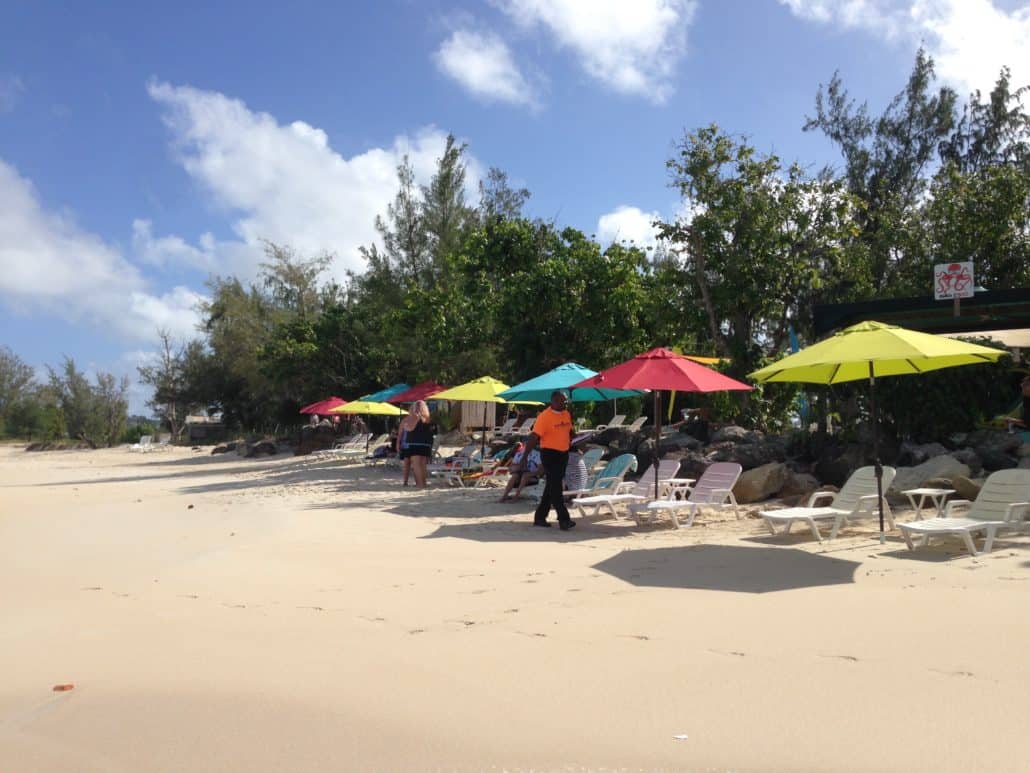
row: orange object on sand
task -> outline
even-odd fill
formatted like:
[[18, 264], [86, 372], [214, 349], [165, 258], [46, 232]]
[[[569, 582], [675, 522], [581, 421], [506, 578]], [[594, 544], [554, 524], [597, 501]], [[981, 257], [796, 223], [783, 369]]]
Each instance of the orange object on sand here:
[[60, 692], [69, 691], [74, 689], [75, 685], [70, 683], [64, 684], [58, 684], [53, 686], [52, 690], [56, 692]]

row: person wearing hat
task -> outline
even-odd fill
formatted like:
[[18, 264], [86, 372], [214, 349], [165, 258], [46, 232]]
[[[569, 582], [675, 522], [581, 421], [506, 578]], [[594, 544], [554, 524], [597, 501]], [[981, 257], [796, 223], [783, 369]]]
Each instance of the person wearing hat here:
[[567, 409], [568, 396], [560, 390], [552, 392], [550, 405], [539, 414], [533, 426], [524, 452], [527, 457], [534, 448], [539, 446], [545, 478], [545, 490], [535, 512], [533, 526], [549, 527], [547, 520], [551, 507], [555, 510], [561, 530], [565, 531], [575, 527], [563, 498], [563, 482], [568, 461], [569, 451], [574, 433], [574, 426], [571, 414]]

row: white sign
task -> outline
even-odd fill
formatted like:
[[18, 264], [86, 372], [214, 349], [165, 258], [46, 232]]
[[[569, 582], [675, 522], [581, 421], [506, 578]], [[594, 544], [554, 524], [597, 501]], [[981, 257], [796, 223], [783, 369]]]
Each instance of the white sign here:
[[934, 300], [947, 300], [957, 298], [972, 298], [974, 293], [973, 263], [969, 261], [940, 264], [934, 264]]

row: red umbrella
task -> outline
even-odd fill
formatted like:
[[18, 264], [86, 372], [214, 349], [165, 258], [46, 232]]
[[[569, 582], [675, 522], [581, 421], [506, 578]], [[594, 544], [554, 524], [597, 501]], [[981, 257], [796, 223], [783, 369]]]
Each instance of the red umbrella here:
[[424, 400], [439, 392], [444, 391], [447, 387], [430, 380], [415, 385], [406, 390], [388, 398], [385, 402], [397, 404], [404, 403], [412, 403], [420, 400]]
[[[571, 386], [622, 389], [653, 390], [655, 421], [655, 451], [657, 456], [661, 428], [660, 390], [672, 390], [690, 392], [708, 392], [730, 390], [750, 390], [752, 387], [704, 366], [684, 356], [663, 348], [656, 348], [610, 368]], [[657, 465], [655, 465], [655, 498], [658, 497]]]
[[299, 413], [306, 414], [325, 415], [329, 414], [331, 409], [346, 404], [347, 401], [335, 396], [333, 396], [324, 400], [311, 404], [300, 409]]

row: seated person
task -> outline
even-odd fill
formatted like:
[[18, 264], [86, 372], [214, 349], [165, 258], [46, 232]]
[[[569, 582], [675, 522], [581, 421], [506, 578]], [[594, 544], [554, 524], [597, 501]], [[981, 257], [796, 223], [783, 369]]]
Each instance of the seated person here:
[[[585, 487], [588, 477], [588, 472], [581, 451], [574, 446], [570, 451], [564, 481], [564, 487], [566, 491], [574, 491], [579, 490]], [[571, 496], [565, 499], [571, 499]]]
[[[502, 496], [499, 501], [503, 502], [519, 500], [524, 487], [537, 482], [542, 475], [542, 461], [538, 449], [532, 449], [527, 458], [525, 454], [525, 443], [519, 443], [512, 458], [512, 463], [509, 469], [511, 473]], [[511, 490], [517, 487], [515, 496], [509, 497]]]
[[1021, 418], [1016, 418], [1012, 417], [1007, 419], [1008, 428], [1010, 432], [1030, 429], [1030, 374], [1023, 378], [1020, 385], [1022, 406], [1021, 414]]

